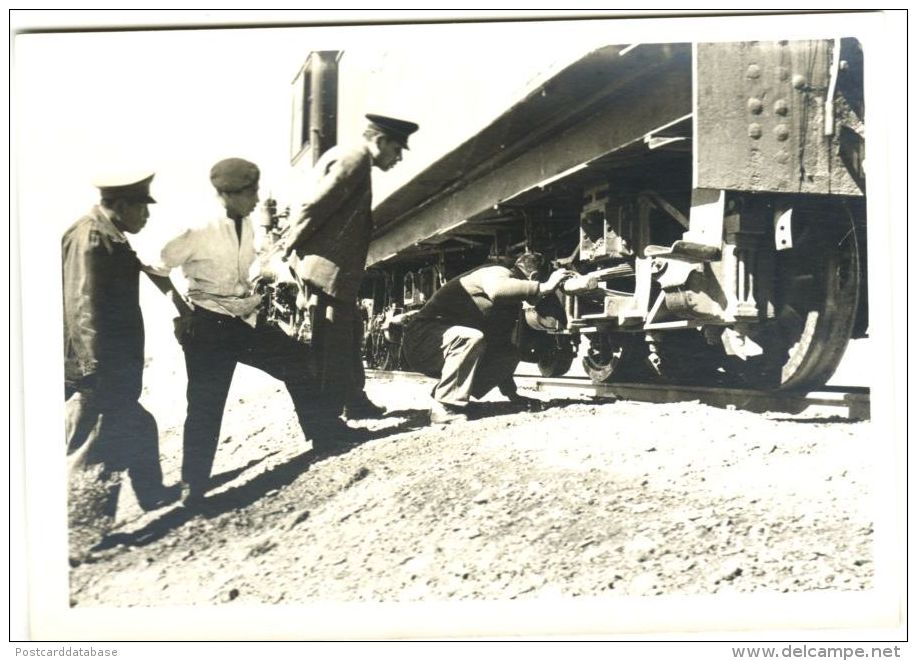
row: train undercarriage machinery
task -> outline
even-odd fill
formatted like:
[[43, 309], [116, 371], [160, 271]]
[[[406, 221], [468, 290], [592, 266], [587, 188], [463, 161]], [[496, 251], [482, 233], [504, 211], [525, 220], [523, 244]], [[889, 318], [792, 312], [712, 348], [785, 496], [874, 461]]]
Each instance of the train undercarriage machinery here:
[[[368, 311], [365, 356], [370, 367], [400, 368], [399, 327], [444, 281], [493, 257], [510, 257], [528, 248], [546, 254], [554, 265], [577, 272], [555, 295], [525, 309], [517, 336], [520, 353], [547, 377], [565, 374], [577, 357], [594, 383], [653, 382], [791, 390], [816, 388], [832, 377], [851, 338], [865, 337], [868, 330], [863, 52], [856, 38], [795, 41], [610, 46], [590, 54], [561, 73], [423, 173], [423, 187], [408, 185], [375, 209], [378, 229], [370, 250], [370, 267], [362, 295]], [[463, 163], [468, 171], [456, 177], [454, 163]], [[429, 192], [438, 176], [444, 182], [442, 190]]]
[[[653, 140], [662, 151], [677, 134], [647, 136], [647, 164], [638, 168], [625, 162], [596, 187], [584, 189], [576, 267], [590, 280], [582, 289], [562, 295], [567, 331], [587, 337], [584, 369], [595, 382], [651, 379], [680, 383], [723, 384], [772, 389], [805, 389], [825, 384], [838, 365], [850, 338], [864, 336], [867, 325], [865, 250], [866, 232], [861, 65], [858, 45], [853, 39], [817, 42], [702, 44], [695, 49], [696, 75], [705, 82], [697, 88], [690, 162], [652, 157]], [[721, 184], [717, 188], [697, 186], [697, 181]]]
[[[693, 219], [678, 239], [661, 245], [652, 242], [654, 235], [680, 231], [688, 216], [656, 191], [648, 190], [612, 199], [602, 189], [584, 207], [578, 258], [573, 266], [584, 275], [566, 284], [559, 298], [563, 308], [563, 326], [550, 332], [585, 337], [584, 369], [594, 382], [651, 380], [678, 383], [793, 389], [822, 385], [837, 367], [857, 320], [862, 273], [861, 254], [864, 208], [854, 200], [796, 198], [792, 196], [734, 195], [723, 191], [693, 192], [692, 209], [702, 206], [713, 227], [700, 228]], [[721, 242], [704, 241], [703, 233], [723, 236]]]

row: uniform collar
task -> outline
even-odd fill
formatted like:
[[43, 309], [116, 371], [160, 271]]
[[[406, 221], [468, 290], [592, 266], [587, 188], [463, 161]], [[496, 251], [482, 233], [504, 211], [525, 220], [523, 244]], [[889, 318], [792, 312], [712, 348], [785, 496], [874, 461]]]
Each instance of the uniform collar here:
[[111, 212], [100, 205], [93, 206], [93, 214], [96, 219], [112, 238], [120, 242], [129, 243], [126, 236], [115, 224], [110, 214]]

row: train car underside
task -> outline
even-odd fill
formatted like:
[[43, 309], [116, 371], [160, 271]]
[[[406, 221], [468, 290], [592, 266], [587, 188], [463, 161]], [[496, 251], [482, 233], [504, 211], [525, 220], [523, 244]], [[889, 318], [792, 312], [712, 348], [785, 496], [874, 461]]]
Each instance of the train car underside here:
[[[407, 188], [380, 208], [383, 226], [370, 251], [377, 273], [410, 272], [421, 267], [437, 268], [438, 277], [451, 276], [486, 257], [534, 249], [581, 275], [567, 282], [557, 296], [526, 310], [527, 329], [519, 349], [548, 376], [566, 372], [583, 341], [583, 366], [594, 382], [662, 380], [667, 382], [786, 389], [814, 388], [824, 383], [836, 369], [850, 338], [864, 336], [867, 325], [865, 249], [866, 219], [862, 175], [862, 108], [857, 106], [858, 43], [828, 41], [767, 44], [666, 45], [608, 49], [560, 75], [546, 89], [559, 98], [555, 109], [536, 93], [490, 127], [503, 135], [532, 112], [541, 113], [542, 127], [479, 158], [464, 180], [430, 194], [437, 167], [430, 168], [420, 188]], [[591, 67], [601, 69], [615, 81], [573, 112], [562, 112], [564, 95], [576, 95]], [[455, 152], [466, 156], [481, 145], [469, 143]], [[439, 164], [446, 171], [453, 153]]]

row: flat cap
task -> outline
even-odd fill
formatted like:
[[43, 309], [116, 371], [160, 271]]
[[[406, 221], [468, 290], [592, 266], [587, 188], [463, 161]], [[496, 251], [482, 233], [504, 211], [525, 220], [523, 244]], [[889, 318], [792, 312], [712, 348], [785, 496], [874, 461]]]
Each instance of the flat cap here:
[[408, 149], [408, 137], [419, 129], [419, 125], [413, 122], [374, 114], [365, 114], [371, 126], [381, 131], [393, 139], [405, 149]]
[[527, 251], [518, 256], [513, 264], [526, 278], [530, 278], [532, 274], [540, 272], [545, 267], [545, 260], [541, 253]]
[[240, 158], [229, 158], [220, 161], [213, 166], [210, 173], [210, 181], [219, 192], [236, 192], [252, 186], [259, 182], [260, 172], [255, 164]]
[[155, 175], [151, 172], [145, 171], [141, 173], [135, 173], [98, 176], [92, 181], [93, 185], [99, 189], [101, 198], [110, 200], [117, 199], [122, 199], [134, 202], [156, 203], [155, 199], [150, 196], [150, 184]]

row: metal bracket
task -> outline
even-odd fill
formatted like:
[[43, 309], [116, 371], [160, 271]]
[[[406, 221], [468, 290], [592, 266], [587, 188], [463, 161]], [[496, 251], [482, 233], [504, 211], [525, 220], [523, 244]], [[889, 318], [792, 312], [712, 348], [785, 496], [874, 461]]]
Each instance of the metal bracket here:
[[751, 357], [762, 355], [764, 349], [745, 334], [740, 333], [732, 328], [725, 328], [721, 336], [721, 340], [727, 355], [736, 356], [744, 361]]
[[648, 326], [654, 323], [655, 318], [662, 306], [665, 300], [665, 296], [664, 292], [660, 292], [647, 317], [645, 322], [644, 327]]
[[692, 191], [689, 231], [682, 236], [684, 241], [718, 247], [721, 245], [723, 236], [723, 221], [726, 210], [726, 191], [718, 189], [707, 189], [697, 188]]
[[792, 206], [785, 209], [775, 209], [774, 218], [774, 232], [775, 248], [779, 251], [789, 249], [793, 247], [792, 234]]

